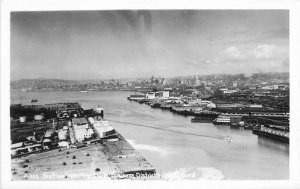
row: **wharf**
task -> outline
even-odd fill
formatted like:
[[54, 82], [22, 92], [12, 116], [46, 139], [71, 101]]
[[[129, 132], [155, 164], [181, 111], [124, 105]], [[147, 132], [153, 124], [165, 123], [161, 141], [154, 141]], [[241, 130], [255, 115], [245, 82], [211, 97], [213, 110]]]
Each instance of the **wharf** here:
[[67, 179], [71, 180], [86, 179], [102, 179], [106, 180], [127, 178], [136, 179], [140, 179], [134, 176], [145, 174], [155, 176], [155, 168], [140, 154], [118, 133], [119, 140], [112, 140], [114, 141], [107, 140], [100, 143], [95, 143], [85, 144], [85, 146], [78, 149], [74, 148], [63, 148], [45, 151], [40, 153], [35, 153], [12, 159], [12, 180], [61, 180]]
[[[106, 126], [101, 121], [106, 122], [96, 110], [82, 110], [82, 106], [77, 103], [59, 103], [50, 105], [55, 114], [53, 115], [44, 109], [40, 109], [28, 107], [24, 108], [22, 105], [15, 107], [10, 107], [15, 116], [24, 115], [28, 117], [45, 112], [46, 119], [21, 122], [19, 119], [12, 119], [11, 126], [12, 135], [11, 136], [12, 143], [11, 166], [12, 180], [62, 180], [66, 179], [73, 180], [89, 179], [93, 180], [98, 179], [102, 180], [121, 179], [127, 178], [132, 179], [155, 179], [156, 170], [146, 159], [131, 146], [123, 136], [110, 126]], [[94, 128], [93, 123], [88, 119], [94, 116], [100, 118], [97, 129]], [[93, 130], [94, 135], [89, 137], [85, 132]], [[64, 133], [65, 127], [67, 131], [66, 136], [58, 134]], [[80, 140], [81, 133], [84, 133], [84, 140]], [[77, 129], [85, 127], [82, 131]], [[143, 175], [147, 175], [147, 177], [140, 178]], [[82, 116], [77, 118], [78, 114]], [[66, 147], [62, 144], [68, 144]], [[84, 121], [79, 123], [78, 120]], [[53, 120], [52, 124], [49, 120]], [[71, 127], [68, 123], [72, 123]], [[29, 139], [34, 137], [34, 140]]]
[[257, 134], [256, 135], [265, 137], [269, 138], [285, 143], [289, 143], [289, 137], [283, 136], [276, 134], [268, 132], [263, 131], [258, 129], [253, 129], [253, 134]]

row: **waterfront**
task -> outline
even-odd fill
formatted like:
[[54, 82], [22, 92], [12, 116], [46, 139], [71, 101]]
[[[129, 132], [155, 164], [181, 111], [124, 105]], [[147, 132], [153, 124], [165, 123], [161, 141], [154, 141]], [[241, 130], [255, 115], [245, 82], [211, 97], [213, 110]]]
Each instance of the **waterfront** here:
[[231, 144], [224, 141], [211, 138], [206, 138], [184, 134], [176, 133], [131, 125], [112, 122], [112, 125], [152, 164], [163, 173], [171, 172], [177, 169], [186, 168], [211, 167], [220, 170], [224, 175], [226, 179], [288, 179], [289, 175], [289, 145], [280, 143], [269, 139], [262, 138], [252, 134], [252, 130], [246, 130], [234, 129], [222, 126], [214, 126], [210, 123], [191, 123], [191, 117], [186, 117], [162, 110], [158, 109], [153, 109], [146, 105], [128, 101], [125, 97], [129, 96], [130, 92], [113, 91], [91, 91], [84, 93], [78, 92], [12, 92], [11, 97], [11, 103], [24, 103], [29, 104], [32, 99], [38, 99], [38, 103], [44, 103], [67, 102], [78, 101], [90, 107], [96, 107], [99, 105], [104, 108], [104, 118], [111, 120], [141, 124], [189, 133], [213, 136], [230, 136], [233, 140]]

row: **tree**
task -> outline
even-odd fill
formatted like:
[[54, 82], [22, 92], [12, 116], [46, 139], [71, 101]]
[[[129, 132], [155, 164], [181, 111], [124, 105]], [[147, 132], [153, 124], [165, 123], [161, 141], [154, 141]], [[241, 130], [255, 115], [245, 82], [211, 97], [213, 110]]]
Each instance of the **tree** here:
[[221, 90], [217, 89], [214, 93], [214, 96], [219, 97], [223, 97], [223, 92]]

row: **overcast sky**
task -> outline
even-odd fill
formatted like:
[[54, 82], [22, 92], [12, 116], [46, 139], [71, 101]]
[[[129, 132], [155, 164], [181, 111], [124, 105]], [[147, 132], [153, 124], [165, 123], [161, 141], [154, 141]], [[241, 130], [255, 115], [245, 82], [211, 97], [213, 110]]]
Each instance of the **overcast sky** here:
[[78, 79], [93, 79], [126, 78], [158, 76], [167, 77], [199, 74], [224, 73], [280, 72], [289, 70], [289, 12], [285, 10], [171, 10], [129, 11], [97, 11], [57, 12], [12, 12], [11, 17], [11, 79], [40, 78]]

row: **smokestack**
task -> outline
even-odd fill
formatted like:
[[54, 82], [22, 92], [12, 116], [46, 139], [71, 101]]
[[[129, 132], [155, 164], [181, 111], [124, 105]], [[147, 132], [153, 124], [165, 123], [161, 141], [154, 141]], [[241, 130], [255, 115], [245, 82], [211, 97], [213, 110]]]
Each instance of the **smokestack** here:
[[55, 131], [55, 119], [53, 117], [53, 128]]

